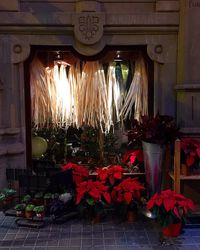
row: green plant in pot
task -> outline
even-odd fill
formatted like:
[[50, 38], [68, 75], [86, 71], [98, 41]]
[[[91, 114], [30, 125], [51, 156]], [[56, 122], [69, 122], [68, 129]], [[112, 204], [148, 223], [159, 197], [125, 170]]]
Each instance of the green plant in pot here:
[[160, 224], [162, 228], [163, 235], [172, 237], [176, 237], [180, 234], [182, 227], [182, 223], [185, 222], [187, 217], [190, 212], [195, 210], [195, 208], [194, 204], [192, 200], [187, 198], [182, 195], [175, 192], [169, 189], [170, 190], [163, 190], [162, 192], [154, 194], [150, 199], [147, 204], [147, 209], [149, 209], [156, 217]]
[[142, 184], [138, 182], [136, 178], [128, 178], [123, 180], [121, 183], [114, 187], [111, 193], [112, 200], [114, 201], [116, 208], [117, 212], [118, 212], [120, 217], [124, 220], [126, 219], [130, 222], [136, 221], [138, 208], [138, 203], [140, 202], [141, 196], [141, 191], [145, 189], [144, 188]]
[[23, 196], [22, 200], [22, 204], [23, 203], [27, 204], [31, 202], [32, 198], [28, 193], [27, 195]]
[[20, 204], [16, 204], [15, 209], [17, 218], [18, 217], [24, 217], [25, 216], [25, 212], [26, 204], [24, 203], [18, 203]]
[[144, 165], [146, 174], [146, 178], [148, 197], [150, 197], [157, 192], [161, 191], [162, 175], [162, 170], [163, 162], [165, 154], [166, 145], [173, 145], [175, 140], [179, 135], [179, 130], [177, 126], [173, 117], [166, 115], [160, 115], [159, 113], [155, 116], [142, 116], [142, 119], [140, 123], [134, 120], [133, 127], [128, 133], [129, 142], [134, 144], [135, 141], [140, 142], [142, 146], [144, 157]]
[[37, 192], [34, 196], [34, 197], [33, 201], [36, 206], [39, 206], [44, 204], [44, 202], [43, 193], [41, 192]]
[[43, 205], [39, 205], [41, 206], [35, 206], [33, 210], [35, 213], [37, 217], [37, 218], [42, 219], [44, 218], [45, 214], [45, 206]]
[[16, 192], [17, 191], [12, 189], [6, 188], [1, 191], [5, 196], [5, 198], [3, 200], [3, 205], [10, 205], [13, 201], [15, 197]]
[[34, 214], [34, 211], [35, 205], [31, 204], [27, 204], [29, 205], [26, 205], [25, 210], [25, 217], [28, 218], [33, 218]]
[[44, 196], [44, 205], [48, 206], [52, 201], [53, 197], [53, 194], [49, 192], [47, 193], [45, 193]]

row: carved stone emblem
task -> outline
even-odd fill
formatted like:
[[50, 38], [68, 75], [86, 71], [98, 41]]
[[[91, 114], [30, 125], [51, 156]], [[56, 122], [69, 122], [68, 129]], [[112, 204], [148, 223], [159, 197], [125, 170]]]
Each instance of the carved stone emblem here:
[[74, 31], [76, 39], [80, 42], [84, 44], [89, 45], [94, 44], [100, 40], [103, 34], [103, 31], [104, 17], [103, 13], [87, 12], [82, 12], [84, 13], [80, 13], [76, 14], [74, 25]]

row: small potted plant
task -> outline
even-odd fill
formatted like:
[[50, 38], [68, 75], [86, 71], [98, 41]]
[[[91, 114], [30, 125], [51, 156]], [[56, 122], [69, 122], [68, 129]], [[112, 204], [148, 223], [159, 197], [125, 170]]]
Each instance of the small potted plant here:
[[195, 208], [194, 204], [192, 200], [187, 198], [182, 195], [175, 192], [169, 189], [170, 190], [164, 190], [159, 193], [157, 193], [153, 196], [150, 199], [147, 203], [147, 209], [151, 210], [152, 212], [160, 223], [162, 228], [163, 235], [167, 236], [176, 237], [180, 234], [182, 227], [182, 223], [187, 220], [186, 219], [187, 216], [190, 212], [195, 210]]
[[15, 197], [16, 191], [12, 189], [6, 188], [1, 191], [5, 196], [5, 198], [3, 200], [3, 205], [7, 205], [6, 206], [11, 204], [13, 201]]
[[43, 205], [44, 204], [43, 193], [41, 192], [37, 192], [34, 196], [33, 203], [37, 206]]
[[16, 215], [18, 217], [25, 217], [25, 212], [26, 204], [25, 203], [21, 203], [19, 205], [18, 203], [15, 207]]
[[200, 174], [199, 170], [200, 164], [200, 141], [195, 139], [189, 138], [182, 138], [180, 142], [181, 144], [181, 174], [185, 175], [194, 174]]
[[140, 202], [141, 196], [141, 191], [145, 189], [144, 188], [142, 184], [138, 182], [136, 178], [131, 178], [129, 177], [121, 182], [120, 184], [114, 187], [111, 193], [111, 196], [117, 207], [118, 212], [120, 212], [120, 217], [125, 218], [130, 222], [131, 222], [135, 221], [137, 217], [138, 203]]
[[45, 215], [45, 209], [44, 205], [39, 205], [41, 206], [35, 206], [33, 210], [35, 213], [38, 219], [43, 219]]
[[53, 198], [53, 194], [49, 192], [47, 193], [45, 193], [44, 196], [44, 205], [47, 206], [51, 203]]
[[104, 185], [102, 182], [98, 181], [93, 181], [89, 180], [79, 184], [76, 190], [77, 195], [76, 196], [76, 206], [77, 204], [81, 215], [88, 216], [92, 221], [92, 223], [98, 223], [104, 211], [104, 204], [109, 204], [111, 203], [111, 199], [110, 195], [108, 191], [109, 187]]
[[28, 204], [27, 206], [26, 204], [25, 211], [25, 217], [29, 219], [31, 218], [32, 219], [34, 215], [34, 207], [36, 207], [32, 204]]
[[22, 203], [28, 204], [28, 202], [29, 204], [32, 198], [28, 193], [27, 195], [25, 195], [22, 199]]

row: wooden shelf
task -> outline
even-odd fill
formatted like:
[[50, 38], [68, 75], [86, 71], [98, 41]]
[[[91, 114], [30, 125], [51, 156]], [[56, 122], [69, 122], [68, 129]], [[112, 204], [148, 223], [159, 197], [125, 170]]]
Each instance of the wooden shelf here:
[[[180, 175], [180, 180], [200, 180], [200, 175], [187, 175], [189, 176]], [[170, 171], [169, 174], [169, 175], [174, 181], [174, 176], [173, 171]]]

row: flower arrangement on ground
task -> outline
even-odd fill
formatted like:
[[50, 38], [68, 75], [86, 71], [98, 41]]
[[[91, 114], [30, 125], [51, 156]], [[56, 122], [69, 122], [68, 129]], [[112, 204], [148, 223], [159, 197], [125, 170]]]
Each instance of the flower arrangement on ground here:
[[141, 191], [144, 190], [144, 186], [139, 182], [138, 183], [137, 178], [131, 178], [129, 177], [121, 182], [120, 184], [114, 187], [111, 193], [112, 200], [114, 201], [117, 206], [117, 210], [119, 211], [121, 216], [125, 219], [125, 216], [126, 218], [128, 212], [131, 211], [136, 215], [138, 207], [138, 203], [140, 202], [141, 196]]
[[76, 196], [76, 206], [77, 204], [81, 215], [85, 215], [96, 220], [97, 216], [99, 217], [103, 215], [104, 209], [104, 204], [109, 204], [111, 203], [111, 199], [110, 195], [108, 191], [109, 187], [104, 185], [102, 182], [89, 180], [79, 184], [76, 190], [77, 195]]
[[168, 190], [164, 190], [159, 193], [157, 193], [153, 196], [150, 199], [147, 203], [147, 209], [151, 210], [155, 215], [160, 223], [163, 229], [163, 234], [167, 236], [172, 236], [176, 237], [180, 234], [182, 222], [185, 221], [187, 216], [190, 212], [195, 210], [195, 206], [192, 200], [187, 198], [182, 195], [175, 192], [169, 189]]

